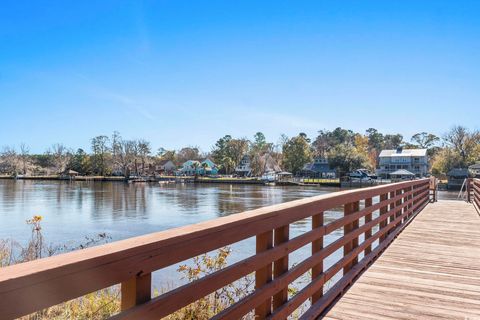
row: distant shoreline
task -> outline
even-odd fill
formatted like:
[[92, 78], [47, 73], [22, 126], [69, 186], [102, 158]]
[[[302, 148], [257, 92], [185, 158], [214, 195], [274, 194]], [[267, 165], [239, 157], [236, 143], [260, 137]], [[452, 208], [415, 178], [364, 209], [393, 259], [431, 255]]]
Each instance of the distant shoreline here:
[[[105, 182], [120, 182], [147, 183], [166, 182], [189, 183], [216, 184], [238, 184], [261, 185], [267, 185], [266, 181], [256, 178], [237, 178], [223, 177], [215, 178], [207, 177], [181, 176], [166, 176], [152, 177], [148, 178], [143, 181], [133, 178], [127, 179], [122, 176], [82, 176], [70, 177], [54, 175], [46, 176], [20, 176], [16, 177], [3, 175], [5, 176], [0, 176], [0, 179], [7, 180], [27, 180], [50, 181], [82, 181]], [[277, 182], [276, 186], [313, 186], [317, 185], [335, 187], [340, 187], [340, 181], [337, 179], [315, 179], [319, 181], [313, 181], [305, 184], [291, 183], [287, 181], [281, 181]]]

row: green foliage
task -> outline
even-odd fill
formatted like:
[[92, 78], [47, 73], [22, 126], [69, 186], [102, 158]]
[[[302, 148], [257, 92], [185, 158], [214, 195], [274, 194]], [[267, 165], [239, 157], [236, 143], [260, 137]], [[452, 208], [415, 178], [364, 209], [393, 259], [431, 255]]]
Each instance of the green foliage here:
[[330, 165], [342, 174], [344, 174], [356, 169], [368, 167], [369, 165], [368, 159], [366, 155], [359, 152], [353, 145], [345, 144], [338, 144], [331, 149], [328, 154], [328, 157]]
[[91, 142], [91, 146], [93, 154], [91, 158], [92, 171], [95, 173], [103, 176], [109, 173], [109, 168], [107, 165], [107, 158], [109, 155], [110, 150], [109, 141], [109, 137], [102, 135], [93, 138]]
[[222, 169], [224, 173], [228, 174], [232, 173], [235, 168], [241, 160], [243, 156], [247, 153], [249, 145], [249, 141], [246, 139], [234, 139], [229, 135], [227, 135], [217, 141], [212, 151], [212, 155], [214, 160]]
[[296, 174], [300, 172], [304, 166], [306, 164], [312, 161], [313, 157], [313, 153], [308, 139], [305, 134], [299, 134], [299, 135], [288, 140], [283, 146], [283, 164], [286, 170]]
[[90, 156], [81, 148], [77, 150], [77, 151], [73, 156], [70, 161], [67, 167], [72, 170], [79, 172], [79, 174], [84, 175], [88, 175], [92, 173], [91, 167], [91, 163]]

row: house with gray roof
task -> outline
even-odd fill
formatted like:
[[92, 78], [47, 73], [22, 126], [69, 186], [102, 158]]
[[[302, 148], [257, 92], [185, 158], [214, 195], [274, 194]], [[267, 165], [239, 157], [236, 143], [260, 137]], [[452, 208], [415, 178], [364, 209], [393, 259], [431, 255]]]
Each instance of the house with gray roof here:
[[417, 177], [423, 177], [427, 175], [429, 171], [429, 164], [427, 152], [427, 149], [403, 149], [402, 147], [392, 150], [382, 150], [379, 156], [379, 166], [376, 171], [377, 175], [383, 178], [390, 178], [390, 174], [400, 169], [406, 170], [412, 173]]
[[304, 177], [327, 178], [336, 178], [336, 169], [331, 169], [327, 158], [323, 157], [316, 157], [313, 162], [305, 164], [301, 172]]

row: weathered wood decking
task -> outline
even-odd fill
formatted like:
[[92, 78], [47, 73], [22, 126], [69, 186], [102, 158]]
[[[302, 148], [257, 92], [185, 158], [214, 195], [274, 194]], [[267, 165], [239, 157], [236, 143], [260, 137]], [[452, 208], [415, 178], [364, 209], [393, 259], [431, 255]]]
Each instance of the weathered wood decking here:
[[351, 287], [326, 315], [323, 319], [350, 319], [354, 320], [373, 319], [480, 319], [480, 217], [472, 204], [461, 201], [440, 201], [426, 207], [397, 238], [375, 262]]

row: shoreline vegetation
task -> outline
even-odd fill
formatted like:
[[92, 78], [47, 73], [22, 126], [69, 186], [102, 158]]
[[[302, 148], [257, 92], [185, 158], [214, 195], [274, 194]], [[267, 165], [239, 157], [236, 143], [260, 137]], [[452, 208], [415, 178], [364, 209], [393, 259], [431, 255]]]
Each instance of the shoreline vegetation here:
[[[212, 177], [178, 176], [158, 176], [156, 177], [147, 177], [144, 182], [168, 182], [189, 183], [234, 184], [243, 184], [266, 185], [266, 182], [259, 178], [253, 177]], [[116, 182], [121, 182], [136, 181], [122, 176], [76, 176], [72, 178], [67, 176], [56, 175], [44, 176], [16, 176], [0, 175], [0, 180], [33, 180], [56, 181], [71, 181]], [[340, 185], [340, 179], [307, 178], [301, 180], [301, 182], [277, 181], [277, 185], [284, 186], [294, 186], [317, 185], [339, 187]]]
[[[27, 243], [23, 245], [11, 239], [0, 239], [0, 269], [16, 264], [35, 260], [66, 252], [85, 249], [97, 245], [108, 243], [110, 238], [105, 234], [100, 234], [93, 238], [87, 238], [85, 243], [72, 247], [66, 245], [54, 246], [50, 245], [44, 237], [41, 223], [43, 219], [42, 216], [36, 215], [25, 221], [31, 228], [31, 236]], [[119, 285], [115, 285], [34, 313], [20, 318], [22, 320], [84, 319], [99, 320], [108, 318], [120, 312], [121, 293]], [[236, 302], [252, 293], [255, 281], [252, 273], [234, 282], [181, 309], [165, 318], [169, 320], [205, 320], [209, 319]], [[190, 263], [180, 264], [177, 269], [180, 278], [190, 283], [222, 269], [228, 266], [228, 259], [232, 252], [231, 248], [227, 246], [210, 253], [206, 253], [193, 258]], [[295, 295], [298, 290], [308, 282], [312, 274], [306, 274], [294, 283], [289, 289], [289, 295]], [[152, 298], [175, 288], [157, 288], [153, 287]], [[302, 313], [305, 306], [301, 306], [293, 315], [295, 320]], [[253, 313], [245, 315], [244, 319], [253, 319]], [[327, 286], [331, 285], [330, 281]]]
[[[332, 130], [320, 130], [314, 139], [301, 132], [292, 138], [282, 134], [277, 143], [268, 141], [262, 132], [257, 132], [251, 140], [245, 137], [235, 138], [227, 134], [218, 140], [209, 151], [202, 151], [198, 146], [189, 146], [173, 150], [161, 148], [154, 152], [150, 142], [144, 139], [125, 139], [116, 131], [110, 136], [104, 135], [96, 136], [90, 140], [90, 153], [81, 148], [76, 149], [70, 148], [61, 143], [55, 143], [43, 153], [31, 153], [29, 148], [24, 142], [18, 146], [4, 146], [0, 153], [0, 175], [31, 177], [50, 179], [58, 175], [67, 175], [71, 171], [78, 175], [77, 180], [92, 180], [115, 181], [124, 177], [149, 177], [173, 173], [190, 174], [179, 169], [188, 162], [197, 167], [193, 168], [203, 173], [216, 172], [220, 176], [238, 176], [261, 177], [270, 172], [289, 172], [295, 177], [302, 177], [306, 165], [319, 158], [327, 159], [330, 170], [336, 171], [336, 177], [340, 178], [357, 169], [366, 169], [374, 172], [379, 166], [379, 155], [382, 150], [393, 150], [398, 148], [413, 149], [426, 149], [432, 174], [442, 179], [453, 168], [466, 168], [480, 161], [480, 130], [471, 130], [462, 126], [454, 126], [441, 137], [425, 132], [420, 132], [407, 139], [400, 133], [385, 134], [372, 127], [361, 133], [339, 127]], [[248, 173], [237, 169], [246, 156], [250, 160]], [[171, 169], [165, 169], [164, 163], [171, 161], [172, 165]], [[199, 161], [203, 159], [212, 159], [208, 163]], [[251, 181], [238, 178], [231, 181]], [[308, 178], [320, 178], [321, 176], [308, 176]]]

